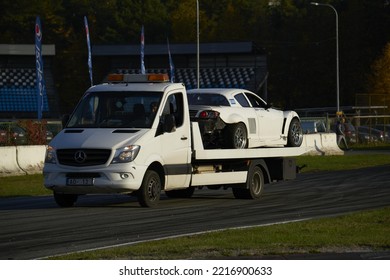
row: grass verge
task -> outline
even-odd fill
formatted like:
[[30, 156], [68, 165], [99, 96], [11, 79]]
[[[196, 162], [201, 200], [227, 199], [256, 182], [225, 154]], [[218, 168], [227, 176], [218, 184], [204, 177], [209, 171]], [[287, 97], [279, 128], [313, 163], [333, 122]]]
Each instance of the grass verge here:
[[275, 256], [292, 254], [358, 252], [366, 252], [385, 251], [390, 249], [390, 226], [390, 208], [366, 211], [336, 217], [319, 219], [307, 221], [246, 229], [232, 229], [178, 238], [147, 242], [134, 245], [94, 251], [77, 253], [51, 258], [55, 259], [65, 259], [74, 260], [89, 259], [93, 260], [106, 259], [135, 259], [139, 260], [146, 259], [211, 259], [268, 258]]

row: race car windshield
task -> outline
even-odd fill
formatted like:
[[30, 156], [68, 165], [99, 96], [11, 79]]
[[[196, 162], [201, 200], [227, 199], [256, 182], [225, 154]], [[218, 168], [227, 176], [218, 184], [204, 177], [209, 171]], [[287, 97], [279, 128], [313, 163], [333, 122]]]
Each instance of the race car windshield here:
[[161, 100], [162, 92], [124, 92], [101, 92], [87, 93], [78, 105], [75, 111], [67, 124], [67, 128], [150, 128], [154, 122], [155, 116]]
[[230, 106], [229, 102], [228, 101], [224, 96], [219, 94], [194, 93], [192, 94], [188, 94], [188, 101], [190, 105], [200, 105], [219, 106]]

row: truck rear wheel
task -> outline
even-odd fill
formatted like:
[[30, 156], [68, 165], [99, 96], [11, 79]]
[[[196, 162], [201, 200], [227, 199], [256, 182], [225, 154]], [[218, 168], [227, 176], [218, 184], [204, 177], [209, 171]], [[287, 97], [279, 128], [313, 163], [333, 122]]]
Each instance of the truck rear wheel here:
[[264, 175], [262, 170], [259, 166], [255, 166], [248, 172], [248, 176], [246, 184], [242, 185], [239, 187], [233, 187], [233, 194], [235, 198], [242, 199], [260, 199], [261, 196], [263, 192], [264, 186]]
[[161, 181], [159, 176], [158, 173], [152, 170], [147, 170], [144, 177], [142, 184], [138, 192], [138, 201], [142, 207], [152, 207], [157, 205], [160, 199], [161, 191]]
[[77, 201], [78, 195], [72, 194], [63, 194], [54, 192], [53, 195], [56, 202], [60, 207], [70, 207], [74, 206], [75, 202]]

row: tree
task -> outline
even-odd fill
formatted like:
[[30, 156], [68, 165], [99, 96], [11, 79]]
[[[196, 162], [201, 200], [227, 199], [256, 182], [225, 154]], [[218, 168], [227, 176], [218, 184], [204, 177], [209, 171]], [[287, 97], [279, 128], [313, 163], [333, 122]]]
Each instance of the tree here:
[[390, 42], [385, 47], [382, 54], [379, 58], [375, 60], [371, 67], [372, 71], [369, 77], [369, 84], [370, 88], [369, 90], [370, 94], [369, 94], [372, 103], [374, 101], [380, 104], [372, 104], [375, 105], [387, 105], [386, 111], [390, 113], [390, 70], [389, 72], [390, 66]]

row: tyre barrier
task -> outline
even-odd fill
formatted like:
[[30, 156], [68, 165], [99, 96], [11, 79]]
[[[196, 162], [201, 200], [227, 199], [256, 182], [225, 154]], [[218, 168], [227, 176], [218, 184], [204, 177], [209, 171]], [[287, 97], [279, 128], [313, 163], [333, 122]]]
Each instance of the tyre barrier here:
[[0, 177], [31, 174], [41, 173], [43, 168], [46, 146], [42, 145], [35, 145], [33, 146], [12, 146], [0, 147]]

